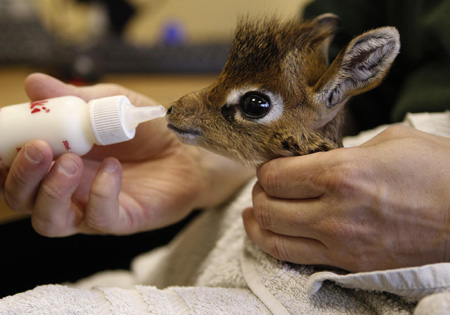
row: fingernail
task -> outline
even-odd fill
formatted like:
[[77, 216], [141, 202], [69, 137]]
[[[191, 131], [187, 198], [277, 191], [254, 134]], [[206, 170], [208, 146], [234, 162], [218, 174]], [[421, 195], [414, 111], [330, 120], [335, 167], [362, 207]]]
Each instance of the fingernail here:
[[35, 146], [30, 144], [31, 145], [26, 145], [23, 149], [26, 157], [29, 161], [35, 164], [39, 164], [43, 159], [44, 158], [40, 150]]
[[115, 173], [118, 169], [118, 168], [117, 164], [107, 160], [103, 162], [103, 170], [106, 172], [111, 173]]
[[78, 169], [78, 167], [71, 159], [67, 158], [63, 158], [58, 161], [58, 164], [61, 170], [68, 175], [72, 175], [76, 173]]

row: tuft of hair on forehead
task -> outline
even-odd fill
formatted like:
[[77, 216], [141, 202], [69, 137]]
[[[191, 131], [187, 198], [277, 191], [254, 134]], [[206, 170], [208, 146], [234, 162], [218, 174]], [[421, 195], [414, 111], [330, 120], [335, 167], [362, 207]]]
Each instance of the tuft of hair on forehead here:
[[300, 21], [300, 17], [284, 21], [276, 17], [262, 18], [252, 18], [246, 17], [239, 20], [228, 60], [223, 70], [229, 72], [238, 71], [241, 73], [255, 73], [270, 69], [276, 70], [278, 64], [288, 52], [293, 49], [300, 50], [306, 50], [315, 49], [323, 42], [334, 34], [335, 29], [325, 24], [318, 23], [313, 20]]

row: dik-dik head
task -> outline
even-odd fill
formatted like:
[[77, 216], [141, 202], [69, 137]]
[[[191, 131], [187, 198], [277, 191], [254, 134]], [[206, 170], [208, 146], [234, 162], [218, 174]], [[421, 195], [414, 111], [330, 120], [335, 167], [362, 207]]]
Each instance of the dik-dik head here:
[[341, 146], [339, 130], [342, 119], [341, 109], [351, 96], [365, 92], [377, 86], [386, 74], [399, 50], [399, 34], [395, 28], [385, 27], [367, 32], [355, 38], [343, 49], [332, 63], [328, 64], [328, 47], [337, 27], [337, 16], [326, 14], [302, 23], [295, 20], [284, 22], [273, 19], [253, 22], [244, 20], [238, 26], [228, 60], [217, 80], [209, 87], [186, 95], [174, 103], [168, 110], [168, 126], [185, 143], [201, 146], [212, 151], [249, 163], [258, 164], [277, 157], [299, 155], [328, 150]]

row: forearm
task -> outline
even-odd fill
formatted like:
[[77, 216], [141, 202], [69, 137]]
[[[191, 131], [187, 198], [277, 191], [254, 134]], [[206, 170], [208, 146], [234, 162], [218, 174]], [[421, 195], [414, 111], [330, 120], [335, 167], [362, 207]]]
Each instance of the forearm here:
[[226, 202], [235, 192], [255, 174], [255, 167], [242, 164], [219, 155], [210, 152], [201, 148], [192, 148], [199, 151], [199, 155], [201, 160], [200, 165], [203, 172], [203, 179], [205, 186], [196, 203], [197, 208], [214, 207]]

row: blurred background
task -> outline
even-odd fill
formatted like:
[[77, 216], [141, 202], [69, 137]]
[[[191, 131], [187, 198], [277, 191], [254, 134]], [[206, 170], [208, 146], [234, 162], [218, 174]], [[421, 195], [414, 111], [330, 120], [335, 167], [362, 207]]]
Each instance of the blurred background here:
[[226, 59], [237, 18], [244, 16], [261, 16], [271, 12], [283, 16], [291, 16], [299, 13], [306, 0], [282, 0], [278, 1], [260, 0], [238, 0], [218, 1], [196, 0], [189, 1], [175, 0], [0, 0], [0, 64], [26, 64], [40, 67], [66, 79], [92, 82], [101, 78], [103, 74], [118, 73], [215, 73], [220, 71]]

